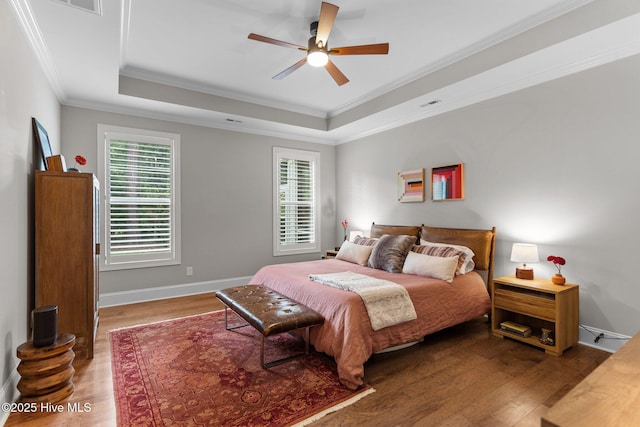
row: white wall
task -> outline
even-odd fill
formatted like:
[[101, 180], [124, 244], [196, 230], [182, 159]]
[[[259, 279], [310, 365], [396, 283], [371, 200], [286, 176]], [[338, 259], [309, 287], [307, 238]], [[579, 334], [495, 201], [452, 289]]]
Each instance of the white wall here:
[[[60, 106], [18, 22], [17, 17], [7, 1], [0, 1], [0, 56], [2, 63], [0, 67], [0, 199], [2, 203], [0, 226], [0, 269], [2, 276], [0, 283], [0, 338], [0, 402], [10, 401], [15, 397], [17, 378], [15, 369], [17, 365], [16, 348], [30, 337], [29, 322], [33, 299], [34, 267], [33, 248], [33, 195], [34, 169], [39, 167], [39, 152], [36, 147], [32, 133], [31, 118], [36, 117], [48, 129], [54, 153], [59, 151], [59, 134]], [[8, 414], [0, 412], [0, 424]]]
[[[640, 55], [604, 66], [340, 146], [337, 150], [337, 217], [349, 219], [354, 229], [369, 228], [370, 222], [480, 228], [496, 226], [498, 234], [496, 276], [514, 274], [515, 264], [509, 261], [511, 244], [517, 241], [537, 243], [543, 260], [550, 254], [567, 258], [563, 273], [569, 281], [580, 285], [580, 323], [625, 335], [632, 335], [640, 329], [640, 289], [635, 268], [640, 238], [640, 190], [637, 164], [640, 157]], [[425, 168], [428, 176], [431, 167], [461, 162], [465, 163], [466, 197], [464, 201], [398, 203], [395, 184], [396, 172], [408, 169]], [[545, 261], [533, 266], [536, 276], [549, 278], [555, 269]]]
[[[235, 280], [245, 283], [262, 265], [314, 259], [320, 259], [321, 253], [295, 256], [272, 257], [272, 146], [283, 146], [317, 151], [321, 152], [321, 197], [322, 249], [326, 250], [335, 246], [335, 146], [315, 144], [123, 115], [65, 106], [62, 110], [62, 127], [63, 153], [68, 160], [81, 153], [89, 160], [83, 171], [96, 173], [97, 123], [178, 133], [181, 137], [182, 265], [163, 267], [101, 272], [101, 304], [129, 301], [133, 298], [167, 296], [172, 295], [167, 288], [179, 287], [178, 292], [189, 292], [189, 286], [197, 291], [210, 290]], [[186, 276], [186, 266], [193, 267], [194, 276]], [[114, 293], [121, 293], [121, 299], [113, 300]]]

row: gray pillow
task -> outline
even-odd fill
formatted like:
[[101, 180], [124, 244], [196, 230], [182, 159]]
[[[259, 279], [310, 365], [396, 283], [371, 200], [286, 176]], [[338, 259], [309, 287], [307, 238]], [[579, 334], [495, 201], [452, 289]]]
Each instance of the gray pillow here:
[[400, 235], [383, 235], [378, 240], [373, 249], [368, 261], [368, 266], [374, 268], [383, 270], [394, 273], [401, 273], [406, 256], [417, 240], [416, 236]]

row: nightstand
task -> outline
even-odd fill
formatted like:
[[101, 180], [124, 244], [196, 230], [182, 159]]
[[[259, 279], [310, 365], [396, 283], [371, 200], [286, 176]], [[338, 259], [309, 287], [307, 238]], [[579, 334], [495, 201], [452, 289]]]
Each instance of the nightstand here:
[[323, 259], [334, 259], [336, 256], [338, 252], [338, 250], [327, 250], [325, 256], [324, 255]]
[[[544, 349], [546, 353], [559, 356], [568, 348], [576, 344], [578, 340], [579, 302], [579, 286], [574, 284], [556, 285], [549, 280], [539, 279], [527, 280], [519, 279], [514, 276], [508, 276], [494, 279], [492, 286], [492, 331], [494, 335], [502, 338], [506, 337], [524, 342]], [[521, 336], [501, 329], [500, 324], [506, 321], [511, 321], [531, 328], [532, 334], [528, 337]], [[551, 331], [551, 337], [555, 341], [554, 345], [547, 345], [539, 341], [543, 328]]]

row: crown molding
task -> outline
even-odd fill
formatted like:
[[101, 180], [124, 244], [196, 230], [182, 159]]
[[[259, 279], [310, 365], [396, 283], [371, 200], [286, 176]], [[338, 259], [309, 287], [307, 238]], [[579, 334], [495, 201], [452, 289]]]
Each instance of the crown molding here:
[[120, 70], [120, 75], [128, 77], [188, 90], [221, 97], [231, 100], [245, 102], [261, 106], [283, 110], [304, 115], [325, 119], [327, 118], [326, 112], [318, 110], [275, 101], [264, 98], [255, 97], [244, 93], [217, 88], [178, 78], [131, 67], [125, 67]]
[[[93, 110], [106, 113], [121, 114], [156, 120], [165, 121], [250, 134], [321, 144], [328, 145], [335, 145], [335, 141], [322, 131], [297, 128], [291, 125], [283, 125], [256, 119], [239, 117], [244, 122], [240, 124], [226, 121], [232, 115], [207, 111], [209, 117], [184, 114], [166, 113], [154, 110], [152, 106], [146, 107], [135, 107], [79, 100], [70, 99], [64, 102], [64, 106]], [[160, 101], [147, 101], [154, 104]], [[283, 129], [276, 129], [272, 127], [280, 127]], [[184, 107], [190, 109], [194, 107]], [[262, 128], [258, 127], [263, 124]]]
[[373, 100], [403, 86], [425, 77], [435, 72], [518, 35], [594, 1], [595, 0], [569, 0], [552, 8], [551, 8], [507, 28], [502, 31], [480, 40], [453, 54], [440, 59], [431, 64], [405, 76], [401, 79], [381, 87], [376, 91], [356, 99], [333, 110], [327, 112], [327, 118], [335, 117], [360, 105]]
[[10, 3], [20, 23], [24, 33], [32, 47], [36, 57], [59, 102], [64, 102], [66, 95], [58, 78], [58, 73], [55, 66], [41, 32], [34, 17], [33, 12], [27, 0], [9, 0]]

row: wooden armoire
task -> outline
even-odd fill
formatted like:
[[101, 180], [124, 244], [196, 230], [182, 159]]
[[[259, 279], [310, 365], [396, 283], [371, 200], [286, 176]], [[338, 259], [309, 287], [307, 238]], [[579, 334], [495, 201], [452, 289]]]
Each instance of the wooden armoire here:
[[92, 173], [36, 171], [35, 188], [35, 307], [58, 305], [58, 334], [69, 333], [76, 335], [75, 352], [86, 350], [87, 358], [93, 358], [95, 337], [98, 323], [99, 271], [99, 204], [100, 198], [98, 181]]

